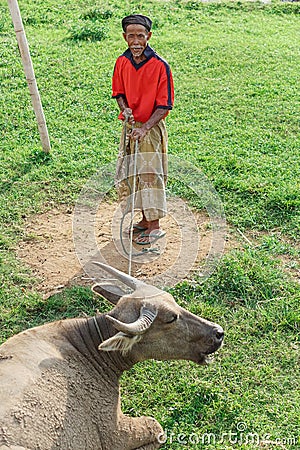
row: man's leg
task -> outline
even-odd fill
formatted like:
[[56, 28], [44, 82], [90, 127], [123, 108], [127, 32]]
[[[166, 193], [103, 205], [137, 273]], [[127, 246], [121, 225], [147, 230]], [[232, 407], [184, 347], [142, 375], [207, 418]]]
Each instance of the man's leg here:
[[[164, 236], [166, 233], [160, 229], [159, 219], [151, 221], [148, 221], [148, 225], [146, 230], [142, 231], [139, 235], [135, 240], [135, 244], [136, 243], [140, 245], [148, 245], [153, 243]], [[145, 222], [141, 222], [139, 223], [144, 223], [145, 226]]]
[[136, 225], [140, 227], [145, 229], [144, 231], [145, 233], [149, 233], [154, 230], [159, 229], [159, 220], [148, 221], [145, 216], [144, 211], [142, 211], [142, 218]]

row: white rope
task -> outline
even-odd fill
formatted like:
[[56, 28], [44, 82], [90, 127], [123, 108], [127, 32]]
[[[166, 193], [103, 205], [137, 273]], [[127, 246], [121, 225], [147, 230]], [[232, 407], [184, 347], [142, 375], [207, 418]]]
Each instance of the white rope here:
[[137, 140], [135, 141], [134, 156], [133, 179], [132, 185], [133, 185], [132, 193], [131, 194], [132, 198], [131, 211], [130, 234], [130, 243], [129, 256], [128, 275], [130, 275], [131, 277], [132, 263], [133, 239], [133, 229], [134, 211], [135, 203], [136, 183], [136, 174], [137, 162], [138, 146], [138, 142]]

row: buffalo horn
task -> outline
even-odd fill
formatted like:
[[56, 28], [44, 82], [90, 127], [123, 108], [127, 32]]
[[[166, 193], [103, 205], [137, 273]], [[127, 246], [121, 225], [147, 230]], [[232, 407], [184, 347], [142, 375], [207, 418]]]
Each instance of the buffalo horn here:
[[126, 285], [130, 287], [135, 290], [139, 288], [146, 285], [144, 282], [122, 272], [110, 266], [100, 262], [96, 261], [92, 262], [99, 266], [104, 270], [109, 273], [115, 276], [118, 280], [122, 282]]
[[125, 323], [118, 320], [113, 317], [108, 315], [106, 316], [113, 324], [116, 329], [126, 334], [133, 335], [139, 335], [145, 333], [150, 327], [155, 319], [157, 315], [157, 311], [152, 311], [145, 307], [141, 308], [140, 316], [135, 322], [131, 323]]
[[126, 285], [130, 287], [135, 291], [139, 291], [143, 297], [160, 295], [164, 292], [162, 290], [154, 286], [150, 285], [127, 274], [121, 271], [103, 263], [97, 261], [92, 262], [99, 266], [104, 270], [113, 275], [120, 281]]

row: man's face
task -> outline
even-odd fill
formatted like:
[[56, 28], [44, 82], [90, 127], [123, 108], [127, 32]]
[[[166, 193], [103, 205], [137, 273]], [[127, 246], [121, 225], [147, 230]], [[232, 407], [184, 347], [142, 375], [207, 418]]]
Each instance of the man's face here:
[[140, 58], [144, 51], [150, 38], [152, 33], [147, 31], [147, 30], [144, 26], [137, 24], [131, 24], [127, 26], [126, 31], [123, 35], [134, 58]]

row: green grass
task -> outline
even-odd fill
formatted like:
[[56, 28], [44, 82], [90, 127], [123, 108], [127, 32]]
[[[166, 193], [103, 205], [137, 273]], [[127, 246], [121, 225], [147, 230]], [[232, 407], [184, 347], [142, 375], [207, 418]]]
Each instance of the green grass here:
[[[15, 250], [24, 233], [24, 218], [61, 204], [74, 205], [83, 186], [103, 165], [115, 162], [121, 126], [117, 120], [117, 107], [111, 97], [110, 82], [115, 59], [125, 49], [120, 27], [121, 17], [132, 12], [142, 12], [153, 17], [153, 36], [150, 43], [172, 66], [176, 91], [176, 106], [168, 118], [169, 152], [200, 170], [214, 186], [222, 202], [231, 231], [238, 229], [254, 240], [252, 245], [240, 239], [240, 248], [225, 255], [214, 274], [202, 284], [196, 277], [175, 287], [171, 292], [179, 303], [194, 312], [218, 322], [226, 329], [226, 342], [213, 364], [203, 368], [187, 362], [147, 362], [134, 367], [122, 380], [123, 408], [128, 414], [153, 414], [168, 432], [167, 450], [183, 448], [221, 450], [259, 448], [246, 440], [250, 433], [257, 433], [267, 448], [299, 448], [299, 326], [299, 259], [300, 204], [299, 61], [299, 4], [295, 2], [208, 2], [179, 0], [119, 1], [19, 1], [49, 130], [52, 147], [51, 155], [41, 152], [40, 142], [6, 1], [0, 0], [0, 137], [1, 141], [0, 230], [0, 337], [2, 341], [14, 333], [47, 321], [107, 310], [109, 306], [95, 298], [87, 288], [73, 287], [44, 301], [36, 291], [37, 281], [30, 272], [15, 256]], [[198, 208], [204, 207], [178, 180], [170, 180], [170, 189], [183, 193]], [[200, 440], [211, 432], [217, 441], [210, 444]]]

